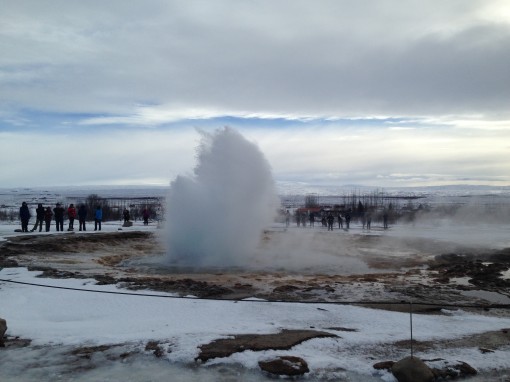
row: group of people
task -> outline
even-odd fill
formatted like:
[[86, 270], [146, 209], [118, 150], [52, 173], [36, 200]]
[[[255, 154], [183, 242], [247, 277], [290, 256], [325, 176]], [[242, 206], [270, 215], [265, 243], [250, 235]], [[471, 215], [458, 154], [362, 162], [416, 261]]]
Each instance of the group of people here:
[[[327, 231], [332, 231], [336, 220], [338, 224], [338, 229], [349, 229], [351, 222], [351, 212], [348, 210], [341, 213], [337, 213], [329, 212], [320, 214], [321, 216], [319, 217], [323, 227], [327, 227]], [[310, 227], [314, 227], [316, 219], [316, 214], [312, 210], [308, 213], [305, 211], [296, 211], [295, 218], [298, 227], [306, 227], [308, 222]], [[371, 230], [372, 216], [370, 212], [365, 212], [359, 217], [359, 221], [362, 223], [363, 229]], [[383, 214], [383, 225], [384, 229], [388, 229], [388, 214], [385, 210]], [[287, 227], [289, 227], [291, 219], [291, 215], [288, 209], [285, 213], [285, 222]]]
[[[66, 210], [60, 203], [56, 203], [55, 208], [47, 207], [45, 208], [40, 202], [36, 210], [36, 222], [30, 232], [34, 232], [38, 228], [41, 233], [44, 223], [46, 232], [50, 232], [51, 223], [53, 219], [55, 221], [56, 231], [64, 231], [64, 218]], [[74, 231], [74, 222], [78, 217], [79, 225], [79, 231], [86, 231], [87, 207], [82, 203], [77, 210], [73, 203], [67, 209], [68, 227], [68, 231]], [[29, 232], [28, 226], [31, 215], [30, 211], [26, 202], [23, 202], [19, 212], [21, 223], [21, 228], [22, 232]], [[97, 206], [94, 216], [95, 226], [94, 230], [101, 230], [102, 214], [101, 206]]]

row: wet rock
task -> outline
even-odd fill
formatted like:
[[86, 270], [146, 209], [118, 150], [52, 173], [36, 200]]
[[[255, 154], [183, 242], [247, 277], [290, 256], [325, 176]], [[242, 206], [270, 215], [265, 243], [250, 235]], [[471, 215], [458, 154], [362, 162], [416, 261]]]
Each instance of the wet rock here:
[[7, 324], [5, 319], [1, 318], [0, 319], [0, 347], [4, 347], [5, 346], [4, 341], [4, 335], [7, 329]]
[[392, 366], [391, 371], [395, 377], [399, 382], [432, 382], [436, 379], [432, 371], [421, 359], [414, 357], [407, 357], [397, 362]]
[[262, 370], [271, 374], [280, 375], [293, 376], [297, 376], [302, 375], [309, 372], [308, 366], [305, 360], [299, 357], [291, 356], [280, 356], [274, 359], [266, 361], [259, 361], [259, 366]]
[[205, 362], [213, 358], [227, 357], [237, 352], [241, 352], [247, 350], [257, 351], [270, 350], [289, 350], [294, 346], [313, 338], [339, 337], [334, 334], [320, 331], [310, 330], [283, 330], [282, 332], [274, 334], [253, 334], [237, 335], [232, 338], [219, 339], [207, 344], [200, 346], [200, 352], [196, 359]]

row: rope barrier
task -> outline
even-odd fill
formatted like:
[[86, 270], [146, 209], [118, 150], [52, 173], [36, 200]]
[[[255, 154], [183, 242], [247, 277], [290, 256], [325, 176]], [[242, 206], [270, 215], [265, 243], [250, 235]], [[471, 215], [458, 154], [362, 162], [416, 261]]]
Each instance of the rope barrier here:
[[181, 296], [156, 294], [98, 290], [82, 288], [77, 288], [24, 282], [4, 279], [0, 279], [0, 282], [10, 283], [31, 286], [48, 288], [75, 291], [96, 293], [105, 294], [122, 295], [144, 297], [171, 298], [174, 299], [186, 299], [198, 301], [223, 301], [240, 302], [265, 303], [309, 304], [344, 305], [408, 305], [412, 304], [416, 305], [440, 307], [451, 308], [495, 309], [510, 309], [510, 304], [463, 304], [435, 303], [411, 301], [330, 301], [308, 300], [304, 301], [284, 300], [248, 299], [241, 300], [232, 298]]

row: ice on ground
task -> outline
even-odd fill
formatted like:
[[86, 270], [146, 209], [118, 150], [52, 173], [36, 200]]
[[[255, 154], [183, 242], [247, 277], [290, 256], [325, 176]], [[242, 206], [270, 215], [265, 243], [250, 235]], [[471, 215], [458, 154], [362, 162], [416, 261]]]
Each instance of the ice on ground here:
[[[338, 338], [314, 339], [294, 347], [291, 351], [242, 352], [225, 359], [214, 359], [208, 364], [227, 363], [240, 364], [253, 369], [259, 360], [272, 355], [293, 354], [308, 360], [312, 375], [318, 376], [322, 371], [343, 369], [369, 376], [373, 374], [374, 357], [398, 359], [407, 355], [406, 351], [392, 346], [395, 342], [410, 339], [410, 314], [369, 309], [360, 307], [329, 304], [280, 303], [254, 300], [242, 301], [214, 301], [198, 299], [178, 298], [168, 294], [152, 292], [155, 296], [120, 295], [47, 288], [0, 281], [0, 316], [8, 321], [7, 335], [33, 339], [33, 345], [93, 345], [131, 343], [142, 344], [150, 340], [159, 340], [172, 346], [167, 360], [186, 364], [193, 363], [198, 353], [198, 346], [226, 336], [238, 334], [276, 333], [283, 329], [308, 329], [312, 327], [338, 334]], [[452, 339], [510, 327], [510, 318], [491, 317], [460, 311], [453, 311], [448, 315], [413, 315], [413, 338], [419, 341]], [[503, 347], [489, 357], [474, 349], [439, 349], [425, 353], [427, 357], [462, 358], [479, 370], [510, 368], [510, 347]], [[35, 278], [40, 272], [29, 271], [25, 268], [5, 268], [0, 271], [0, 279], [70, 288], [82, 288], [108, 292], [119, 291], [114, 285], [93, 285], [94, 280], [80, 279], [47, 279]], [[351, 332], [335, 332], [334, 327], [356, 329]]]

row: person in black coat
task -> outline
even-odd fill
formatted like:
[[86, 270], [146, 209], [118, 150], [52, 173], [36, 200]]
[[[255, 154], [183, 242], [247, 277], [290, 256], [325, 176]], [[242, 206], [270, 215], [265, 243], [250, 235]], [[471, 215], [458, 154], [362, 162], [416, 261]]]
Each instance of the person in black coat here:
[[43, 225], [45, 216], [45, 210], [42, 204], [39, 203], [37, 208], [36, 211], [36, 221], [34, 226], [31, 231], [32, 232], [36, 230], [39, 225], [39, 232], [43, 231], [42, 230]]
[[44, 220], [45, 220], [46, 232], [48, 232], [50, 231], [52, 216], [53, 218], [53, 213], [51, 209], [51, 207], [47, 207], [45, 211], [45, 215]]
[[83, 204], [81, 204], [78, 210], [79, 226], [79, 231], [86, 231], [86, 226], [87, 210], [85, 205]]
[[26, 202], [22, 202], [22, 205], [19, 212], [21, 222], [22, 232], [28, 232], [28, 223], [31, 216], [28, 206]]
[[59, 231], [63, 231], [64, 212], [65, 212], [64, 208], [62, 207], [61, 207], [60, 203], [57, 203], [55, 208], [53, 209], [54, 217], [56, 225], [56, 230]]

